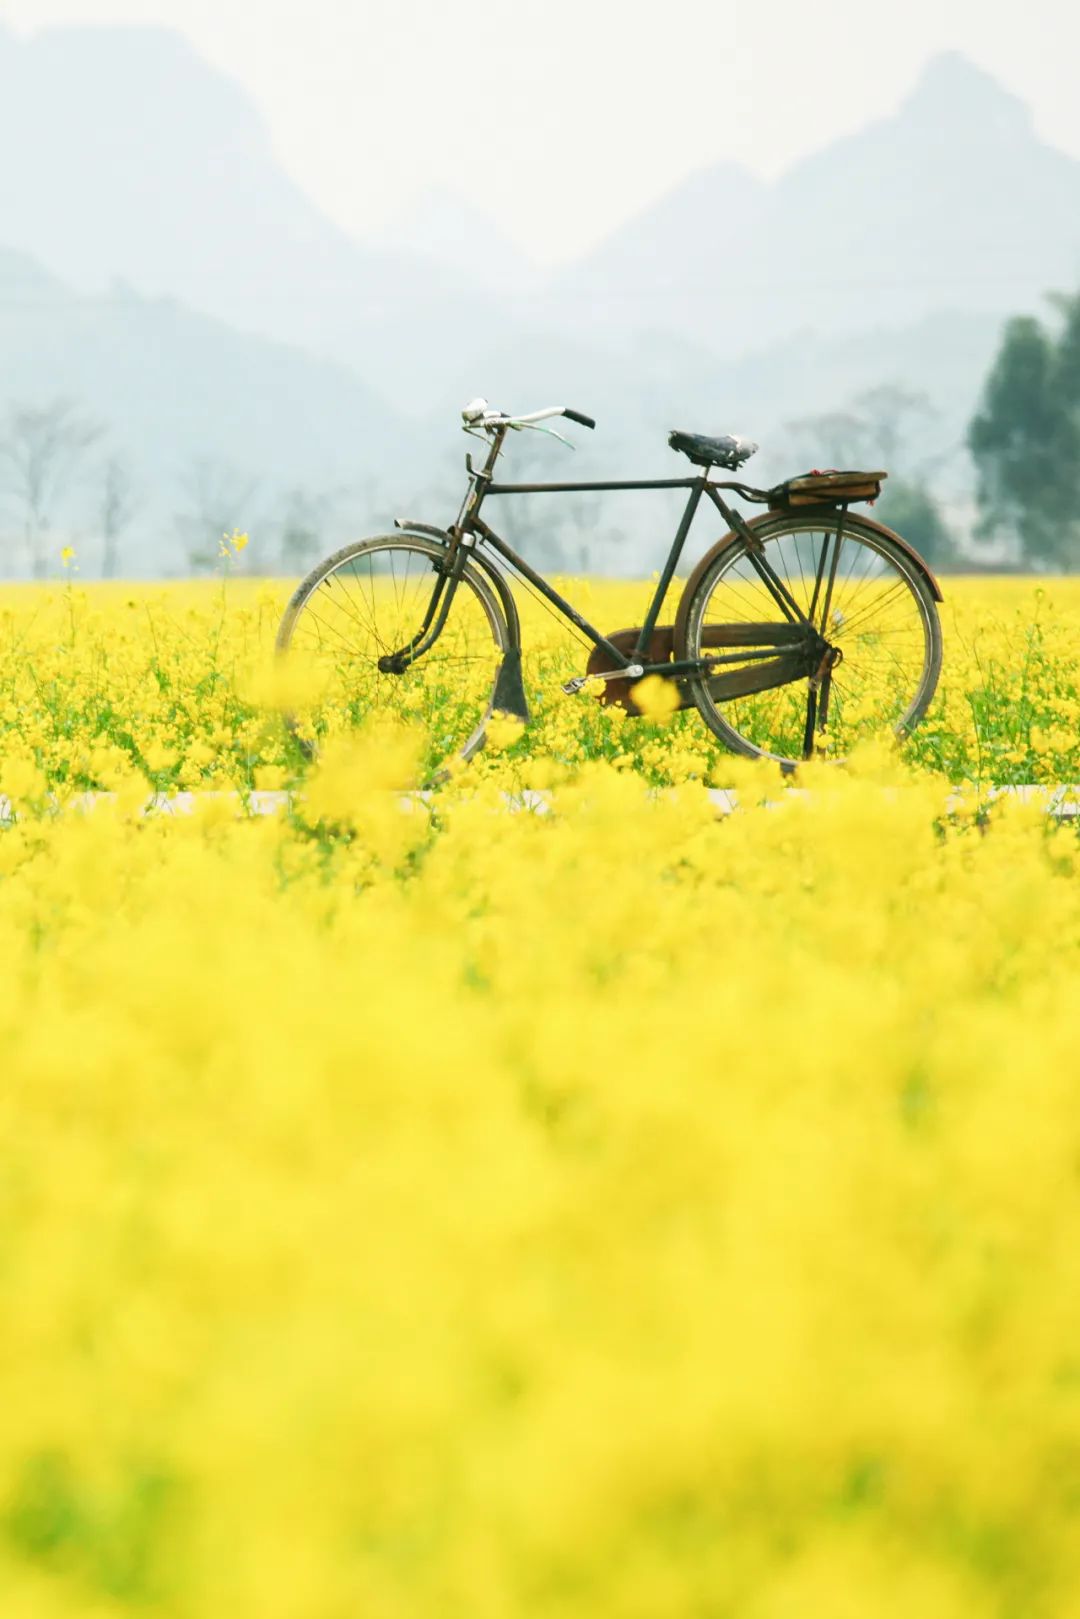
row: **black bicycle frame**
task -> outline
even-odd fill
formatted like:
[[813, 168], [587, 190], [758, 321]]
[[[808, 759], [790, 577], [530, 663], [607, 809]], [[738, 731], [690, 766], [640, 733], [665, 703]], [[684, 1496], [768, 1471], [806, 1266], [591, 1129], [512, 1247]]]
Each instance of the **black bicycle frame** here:
[[[766, 557], [745, 520], [723, 500], [720, 490], [732, 489], [751, 499], [764, 499], [764, 493], [737, 482], [713, 483], [706, 474], [672, 479], [543, 483], [501, 483], [491, 476], [506, 429], [495, 434], [484, 468], [475, 471], [467, 460], [471, 486], [458, 520], [448, 532], [450, 543], [420, 630], [408, 645], [386, 659], [387, 667], [403, 668], [429, 650], [442, 630], [471, 548], [470, 538], [488, 544], [583, 635], [612, 659], [614, 670], [639, 669], [642, 674], [661, 672], [666, 676], [707, 673], [721, 665], [775, 657], [778, 650], [803, 648], [815, 633], [812, 625]], [[632, 652], [628, 656], [576, 611], [574, 606], [482, 519], [479, 512], [487, 496], [557, 493], [644, 491], [687, 489], [688, 499]], [[656, 664], [644, 661], [646, 652], [703, 496], [708, 496], [725, 521], [746, 543], [748, 558], [792, 630], [789, 635], [765, 625], [756, 645], [763, 650], [745, 649], [737, 653]]]

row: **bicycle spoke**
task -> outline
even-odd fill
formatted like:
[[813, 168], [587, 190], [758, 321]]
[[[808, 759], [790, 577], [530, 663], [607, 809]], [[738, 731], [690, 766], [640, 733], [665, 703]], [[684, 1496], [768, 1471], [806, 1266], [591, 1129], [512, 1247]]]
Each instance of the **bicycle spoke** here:
[[868, 607], [864, 607], [861, 613], [853, 620], [845, 621], [844, 628], [847, 633], [851, 632], [856, 624], [864, 622], [868, 616], [881, 611], [886, 600], [892, 597], [901, 596], [907, 589], [906, 581], [901, 579], [896, 581], [888, 590], [886, 597]]
[[[504, 646], [505, 627], [494, 601], [467, 569], [450, 598], [437, 604], [439, 548], [430, 542], [404, 537], [361, 543], [352, 554], [330, 562], [292, 609], [278, 641], [283, 656], [297, 655], [319, 672], [322, 695], [304, 728], [321, 737], [362, 723], [368, 715], [383, 709], [430, 732], [432, 763], [457, 750], [473, 751], [481, 739]], [[443, 621], [433, 644], [416, 658], [408, 656], [410, 648], [433, 636], [436, 606]], [[407, 660], [397, 672], [379, 671], [379, 659], [398, 652]]]
[[343, 608], [362, 628], [371, 629], [375, 634], [373, 618], [369, 612], [366, 620], [361, 620], [359, 616], [353, 612], [352, 607], [348, 600], [348, 593], [344, 583], [338, 574], [332, 574], [328, 582], [332, 593], [335, 585], [343, 599]]
[[[843, 653], [842, 676], [835, 667], [824, 670], [819, 686], [776, 688], [714, 704], [709, 723], [742, 749], [795, 760], [809, 755], [827, 728], [831, 745], [847, 750], [862, 737], [891, 733], [903, 725], [923, 691], [928, 657], [927, 624], [918, 598], [887, 542], [870, 535], [850, 516], [840, 525], [792, 518], [790, 527], [764, 538], [765, 555], [795, 601], [818, 626], [825, 639]], [[744, 553], [725, 559], [721, 552], [714, 574], [702, 583], [702, 601], [692, 611], [698, 647], [707, 629], [714, 624], [776, 617], [775, 607], [761, 607], [768, 594], [751, 572]]]

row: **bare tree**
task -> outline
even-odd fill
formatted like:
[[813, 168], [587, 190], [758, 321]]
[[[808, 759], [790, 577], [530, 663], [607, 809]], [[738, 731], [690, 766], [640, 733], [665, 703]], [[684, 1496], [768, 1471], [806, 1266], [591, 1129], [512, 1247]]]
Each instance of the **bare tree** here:
[[315, 560], [321, 550], [328, 549], [325, 540], [326, 530], [333, 517], [337, 496], [335, 492], [316, 493], [298, 484], [284, 494], [282, 514], [279, 523], [281, 564], [287, 572], [302, 570]]
[[[586, 572], [593, 561], [592, 550], [594, 543], [618, 536], [611, 528], [601, 531], [602, 497], [594, 492], [577, 492], [554, 502], [543, 496], [515, 501], [512, 514], [507, 512], [507, 538], [533, 565], [550, 570]], [[513, 439], [510, 447], [511, 469], [505, 474], [523, 482], [555, 480], [559, 471], [552, 445], [539, 435], [524, 433]]]
[[59, 398], [41, 406], [17, 402], [10, 405], [0, 440], [0, 482], [18, 508], [23, 538], [35, 580], [45, 577], [47, 569], [47, 536], [57, 508], [73, 478], [86, 451], [101, 437], [102, 428], [69, 399]]
[[183, 507], [175, 516], [176, 529], [185, 547], [190, 566], [197, 571], [211, 568], [218, 559], [222, 538], [250, 521], [250, 507], [257, 487], [255, 481], [225, 460], [211, 456], [201, 456], [190, 463], [182, 479]]
[[[927, 427], [937, 418], [937, 412], [927, 394], [909, 389], [898, 383], [885, 383], [860, 393], [852, 403], [851, 409], [864, 425], [868, 444], [884, 469], [898, 468], [902, 471], [912, 471], [913, 443], [917, 426]], [[915, 465], [923, 458], [919, 454]]]
[[784, 424], [784, 452], [793, 462], [806, 469], [835, 467], [842, 468], [856, 466], [868, 454], [866, 425], [852, 409], [826, 412], [814, 417], [801, 418]]
[[928, 396], [895, 383], [885, 383], [862, 392], [844, 408], [785, 423], [785, 449], [792, 459], [811, 467], [851, 467], [873, 463], [887, 471], [914, 474], [934, 459], [932, 446], [929, 455], [915, 452], [916, 428], [932, 424], [937, 414]]
[[138, 507], [129, 464], [122, 455], [114, 454], [107, 459], [101, 469], [98, 514], [103, 546], [102, 555], [102, 578], [114, 578], [117, 572], [118, 550], [120, 537], [130, 524]]

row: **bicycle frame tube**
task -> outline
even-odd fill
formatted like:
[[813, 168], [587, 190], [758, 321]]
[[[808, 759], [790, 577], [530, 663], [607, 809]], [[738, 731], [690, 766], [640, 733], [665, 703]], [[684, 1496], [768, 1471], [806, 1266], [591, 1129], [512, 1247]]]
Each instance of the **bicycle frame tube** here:
[[[788, 622], [806, 627], [810, 623], [757, 545], [744, 519], [724, 502], [719, 487], [743, 488], [738, 485], [714, 485], [706, 475], [670, 479], [537, 483], [496, 483], [492, 474], [507, 430], [503, 428], [494, 435], [484, 466], [470, 472], [470, 485], [456, 523], [450, 528], [447, 566], [441, 570], [418, 635], [394, 657], [411, 662], [423, 655], [434, 643], [443, 628], [467, 561], [469, 535], [486, 542], [583, 635], [612, 659], [615, 670], [641, 665], [703, 495], [707, 494], [729, 526], [746, 541], [748, 558]], [[482, 519], [479, 512], [487, 496], [546, 493], [624, 492], [679, 489], [688, 490], [687, 502], [631, 656], [626, 655], [575, 610], [574, 606]], [[692, 672], [697, 664], [663, 666], [668, 673]], [[711, 665], [729, 659], [704, 660]]]
[[743, 539], [746, 545], [748, 559], [783, 613], [791, 622], [809, 625], [811, 621], [807, 617], [763, 554], [749, 526], [739, 513], [727, 505], [720, 495], [716, 486], [706, 482], [706, 491], [729, 527]]
[[485, 491], [485, 495], [503, 495], [507, 494], [621, 491], [636, 491], [678, 488], [693, 489], [707, 487], [707, 479], [690, 477], [679, 479], [632, 481], [616, 481], [528, 484], [508, 484], [491, 482]]
[[682, 551], [705, 486], [703, 480], [692, 488], [681, 520], [637, 640], [634, 656], [639, 659], [647, 648]]
[[688, 500], [632, 655], [624, 654], [577, 612], [569, 602], [482, 520], [475, 510], [468, 522], [468, 528], [488, 543], [584, 635], [613, 658], [615, 668], [628, 668], [641, 663], [680, 557], [707, 480], [693, 477], [672, 480], [620, 481], [527, 485], [490, 483], [483, 495], [558, 492], [579, 492], [645, 490], [676, 488], [689, 490]]
[[707, 494], [730, 528], [746, 541], [748, 558], [787, 621], [804, 626], [810, 622], [767, 559], [761, 553], [745, 520], [722, 499], [719, 487], [733, 487], [742, 491], [743, 485], [715, 485], [705, 476], [676, 479], [529, 484], [487, 482], [477, 501], [472, 519], [465, 524], [493, 544], [498, 551], [597, 645], [603, 645], [609, 653], [616, 649], [578, 616], [561, 595], [555, 591], [502, 540], [478, 520], [479, 505], [486, 496], [538, 493], [637, 491], [681, 488], [690, 491], [688, 501], [655, 591], [631, 659], [620, 654], [617, 667], [627, 667], [630, 662], [639, 662], [652, 634], [703, 494]]
[[603, 648], [614, 661], [614, 666], [621, 669], [631, 667], [635, 659], [624, 654], [573, 608], [569, 602], [480, 518], [474, 515], [470, 523], [471, 530], [485, 541], [496, 551], [582, 633], [595, 645]]

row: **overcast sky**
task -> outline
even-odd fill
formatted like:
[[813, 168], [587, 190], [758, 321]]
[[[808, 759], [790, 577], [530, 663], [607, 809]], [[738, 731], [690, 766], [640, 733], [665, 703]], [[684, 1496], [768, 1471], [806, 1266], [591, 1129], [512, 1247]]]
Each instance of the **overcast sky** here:
[[860, 0], [501, 0], [473, 6], [462, 0], [0, 0], [0, 19], [21, 32], [61, 23], [161, 23], [182, 31], [211, 62], [243, 83], [267, 119], [281, 160], [311, 195], [345, 227], [361, 235], [377, 234], [393, 212], [432, 184], [451, 186], [496, 217], [508, 233], [541, 261], [573, 256], [692, 170], [729, 158], [769, 177], [798, 157], [896, 107], [931, 53], [957, 47], [1030, 103], [1043, 138], [1080, 158], [1080, 4], [1068, 0], [910, 0], [889, 7]]

